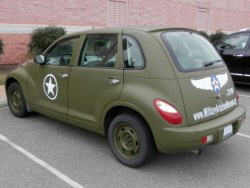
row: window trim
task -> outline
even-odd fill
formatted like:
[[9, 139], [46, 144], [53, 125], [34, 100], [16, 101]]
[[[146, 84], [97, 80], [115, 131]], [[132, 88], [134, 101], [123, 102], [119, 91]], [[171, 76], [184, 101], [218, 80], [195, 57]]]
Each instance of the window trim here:
[[[141, 70], [145, 69], [147, 63], [146, 61], [145, 54], [144, 52], [141, 44], [137, 38], [129, 34], [122, 34], [122, 54], [123, 62], [124, 70]], [[123, 46], [123, 37], [126, 36], [130, 37], [136, 41], [138, 45], [141, 52], [142, 57], [143, 61], [143, 65], [135, 68], [126, 68], [125, 65], [124, 61]]]

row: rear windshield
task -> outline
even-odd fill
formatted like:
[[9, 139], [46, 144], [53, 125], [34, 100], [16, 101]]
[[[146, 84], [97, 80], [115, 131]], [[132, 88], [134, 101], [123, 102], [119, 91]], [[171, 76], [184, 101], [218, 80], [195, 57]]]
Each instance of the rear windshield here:
[[162, 38], [172, 57], [178, 69], [183, 72], [201, 70], [213, 68], [224, 65], [223, 61], [214, 48], [205, 38], [195, 33], [191, 32], [175, 31], [167, 32], [162, 34]]

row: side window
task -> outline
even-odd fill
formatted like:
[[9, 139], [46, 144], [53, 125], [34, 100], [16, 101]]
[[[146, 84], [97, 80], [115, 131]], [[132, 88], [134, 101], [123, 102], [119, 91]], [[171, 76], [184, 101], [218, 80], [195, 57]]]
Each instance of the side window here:
[[129, 36], [123, 36], [123, 53], [125, 68], [142, 68], [144, 65], [144, 61], [143, 57], [142, 52], [139, 45], [135, 39]]
[[218, 45], [219, 48], [224, 49], [243, 49], [245, 48], [248, 41], [249, 37], [248, 35], [237, 35], [232, 37], [231, 37], [227, 39], [226, 39], [219, 44]]
[[94, 35], [87, 35], [85, 39], [81, 54], [81, 57], [79, 62], [79, 66], [100, 67], [114, 67], [116, 62], [117, 54], [118, 50], [117, 43], [118, 36], [115, 34], [96, 34]]
[[73, 51], [75, 45], [78, 39], [79, 38], [72, 38], [68, 39], [64, 39], [64, 40], [57, 43], [46, 55], [46, 64], [49, 65], [69, 65]]

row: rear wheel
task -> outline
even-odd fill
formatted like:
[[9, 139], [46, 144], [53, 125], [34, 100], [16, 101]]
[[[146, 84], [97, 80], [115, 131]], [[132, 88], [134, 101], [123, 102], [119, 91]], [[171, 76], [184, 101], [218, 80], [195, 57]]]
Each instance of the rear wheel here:
[[9, 107], [13, 115], [17, 116], [18, 117], [23, 117], [28, 115], [27, 107], [26, 105], [26, 101], [23, 94], [22, 90], [18, 83], [15, 82], [10, 84], [7, 90], [7, 99]]
[[152, 137], [149, 131], [145, 122], [135, 115], [131, 114], [124, 113], [117, 116], [113, 119], [110, 125], [108, 133], [108, 138], [109, 144], [113, 153], [117, 159], [119, 161], [123, 164], [130, 167], [137, 167], [142, 165], [151, 158], [155, 150]]

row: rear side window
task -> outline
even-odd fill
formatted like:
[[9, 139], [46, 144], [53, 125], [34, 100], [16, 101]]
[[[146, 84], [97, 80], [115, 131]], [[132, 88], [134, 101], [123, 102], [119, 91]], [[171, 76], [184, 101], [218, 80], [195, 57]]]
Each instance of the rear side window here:
[[210, 42], [209, 42], [203, 37], [197, 34], [192, 32], [176, 31], [172, 31], [170, 32], [166, 32], [162, 34], [163, 42], [164, 40], [165, 45], [169, 51], [177, 67], [180, 71], [185, 72], [195, 71], [213, 68], [224, 65], [223, 61], [219, 55]]
[[123, 53], [125, 68], [130, 68], [139, 69], [144, 67], [144, 60], [141, 49], [137, 41], [133, 38], [129, 36], [123, 36]]
[[79, 61], [79, 66], [96, 67], [113, 67], [115, 66], [118, 49], [117, 46], [117, 35], [115, 34], [97, 34], [95, 35], [87, 35], [85, 39], [85, 40], [81, 54], [80, 63]]

